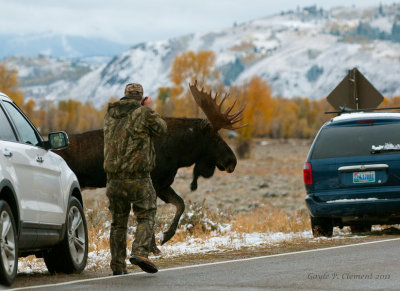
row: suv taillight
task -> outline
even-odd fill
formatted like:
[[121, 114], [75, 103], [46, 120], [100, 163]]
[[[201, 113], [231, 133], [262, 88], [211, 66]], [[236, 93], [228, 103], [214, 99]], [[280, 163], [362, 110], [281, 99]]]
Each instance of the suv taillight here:
[[304, 183], [307, 185], [311, 185], [313, 184], [312, 173], [312, 168], [311, 163], [306, 162], [304, 165], [303, 171]]

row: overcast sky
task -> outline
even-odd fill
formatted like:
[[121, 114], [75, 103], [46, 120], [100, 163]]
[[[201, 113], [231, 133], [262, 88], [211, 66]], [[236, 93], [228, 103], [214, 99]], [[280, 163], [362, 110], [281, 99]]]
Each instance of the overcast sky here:
[[48, 33], [65, 34], [89, 37], [99, 37], [128, 44], [133, 44], [145, 41], [166, 39], [190, 33], [220, 29], [231, 26], [235, 22], [239, 23], [275, 14], [281, 11], [317, 4], [318, 7], [329, 8], [336, 6], [367, 6], [400, 2], [400, 0], [306, 0], [299, 1], [289, 0], [270, 1], [266, 0], [150, 0], [64, 0], [0, 0], [0, 34], [35, 34]]

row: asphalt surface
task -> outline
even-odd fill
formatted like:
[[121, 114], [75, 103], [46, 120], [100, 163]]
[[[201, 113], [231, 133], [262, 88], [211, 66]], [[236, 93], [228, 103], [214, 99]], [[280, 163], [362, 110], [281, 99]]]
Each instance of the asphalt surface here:
[[[134, 273], [122, 276], [112, 276], [44, 286], [38, 286], [37, 290], [178, 290], [317, 290], [400, 290], [400, 238], [352, 245], [296, 252], [255, 258], [160, 270], [157, 274]], [[27, 288], [14, 289], [19, 290], [32, 289], [34, 286]]]

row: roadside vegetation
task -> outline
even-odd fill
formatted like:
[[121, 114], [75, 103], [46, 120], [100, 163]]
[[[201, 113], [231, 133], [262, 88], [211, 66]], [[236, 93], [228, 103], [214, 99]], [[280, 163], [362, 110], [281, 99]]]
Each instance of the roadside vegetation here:
[[[308, 214], [304, 210], [296, 211], [291, 213], [273, 206], [262, 206], [246, 212], [239, 212], [231, 210], [213, 210], [208, 208], [206, 204], [206, 199], [201, 202], [188, 202], [185, 212], [180, 221], [177, 232], [168, 244], [172, 245], [189, 239], [205, 239], [222, 234], [231, 233], [296, 233], [310, 230], [310, 226]], [[102, 199], [96, 200], [85, 200], [85, 209], [89, 235], [89, 252], [105, 250], [109, 250], [109, 231], [111, 224], [111, 217], [107, 205], [107, 201]], [[167, 230], [174, 214], [174, 206], [163, 205], [158, 207], [156, 218], [155, 232], [160, 239], [162, 232]], [[136, 227], [136, 220], [132, 215], [129, 220], [128, 229], [129, 236], [128, 245], [129, 249], [133, 239], [133, 234]]]
[[[301, 239], [310, 236], [309, 218], [305, 211], [296, 211], [292, 214], [272, 206], [262, 206], [247, 212], [240, 212], [219, 209], [215, 210], [207, 208], [205, 199], [201, 202], [188, 202], [186, 210], [180, 221], [176, 234], [165, 246], [160, 247], [160, 242], [156, 244], [161, 248], [162, 254], [153, 258], [158, 259], [169, 257], [175, 257], [199, 252], [203, 253], [222, 252], [229, 250], [236, 249], [240, 246], [248, 247], [265, 246], [276, 242], [291, 241], [296, 238]], [[86, 212], [89, 235], [89, 250], [90, 256], [96, 264], [91, 263], [89, 258], [89, 267], [93, 270], [106, 267], [108, 263], [109, 253], [109, 232], [111, 224], [111, 217], [105, 200], [95, 201], [86, 202]], [[174, 213], [173, 206], [163, 205], [158, 207], [155, 231], [156, 239], [161, 240], [163, 231], [167, 230]], [[127, 246], [130, 250], [136, 227], [136, 221], [132, 214], [128, 224], [128, 237]], [[252, 242], [246, 242], [246, 237], [257, 240], [256, 245], [252, 245]], [[189, 250], [190, 246], [194, 248], [193, 252]], [[212, 241], [213, 245], [206, 247]], [[273, 240], [268, 242], [269, 236]], [[204, 248], [199, 247], [203, 244]], [[235, 239], [239, 241], [234, 243]]]

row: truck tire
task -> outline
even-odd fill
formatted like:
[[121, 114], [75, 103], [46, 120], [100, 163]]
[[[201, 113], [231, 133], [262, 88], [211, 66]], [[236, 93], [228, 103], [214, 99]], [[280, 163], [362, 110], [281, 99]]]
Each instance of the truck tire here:
[[367, 224], [354, 224], [350, 226], [350, 228], [352, 233], [355, 234], [363, 233], [371, 231], [371, 226], [373, 225]]
[[323, 236], [328, 237], [332, 237], [333, 231], [333, 226], [332, 219], [324, 217], [314, 217], [310, 216], [311, 220], [311, 224], [313, 236], [315, 237], [319, 237]]
[[16, 278], [18, 265], [18, 244], [16, 224], [12, 213], [11, 209], [6, 201], [0, 200], [0, 283], [7, 286], [10, 286]]
[[71, 197], [69, 203], [66, 221], [66, 228], [63, 241], [57, 246], [44, 254], [44, 261], [50, 273], [65, 273], [69, 274], [74, 273], [81, 273], [84, 269], [86, 265], [88, 253], [88, 234], [86, 222], [82, 206], [78, 199]]

